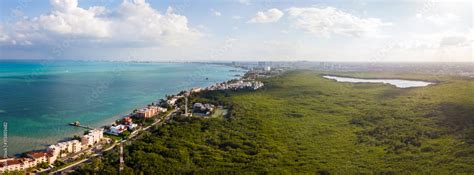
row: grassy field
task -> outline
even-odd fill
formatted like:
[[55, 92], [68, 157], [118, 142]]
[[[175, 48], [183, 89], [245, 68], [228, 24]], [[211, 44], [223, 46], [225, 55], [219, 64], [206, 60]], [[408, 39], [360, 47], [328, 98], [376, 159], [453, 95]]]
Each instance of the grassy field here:
[[[172, 123], [145, 134], [144, 138], [125, 148], [126, 167], [123, 174], [142, 173], [146, 174], [169, 173], [214, 173], [218, 172], [273, 173], [412, 173], [433, 173], [437, 174], [456, 173], [474, 174], [474, 80], [453, 77], [431, 76], [412, 74], [347, 73], [339, 75], [358, 77], [385, 77], [418, 79], [435, 81], [439, 84], [421, 88], [398, 89], [391, 85], [338, 83], [321, 77], [321, 73], [310, 71], [293, 71], [281, 76], [263, 80], [266, 84], [265, 88], [256, 92], [212, 92], [203, 94], [194, 101], [202, 100], [229, 105], [231, 109], [228, 116], [224, 118], [199, 119], [193, 118], [178, 118]], [[116, 174], [118, 169], [118, 157], [116, 153], [110, 153], [81, 169], [76, 173]]]

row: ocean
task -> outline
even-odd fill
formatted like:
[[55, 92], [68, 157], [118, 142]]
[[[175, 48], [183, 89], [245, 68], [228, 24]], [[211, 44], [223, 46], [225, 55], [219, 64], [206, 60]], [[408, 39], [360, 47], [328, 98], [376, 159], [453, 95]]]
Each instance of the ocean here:
[[168, 94], [174, 94], [180, 91], [196, 87], [204, 87], [234, 78], [236, 74], [242, 75], [244, 71], [236, 68], [211, 64], [185, 63], [156, 63], [89, 61], [64, 61], [52, 60], [34, 61], [0, 60], [0, 106], [1, 134], [3, 142], [3, 148], [7, 148], [8, 155], [13, 155], [31, 150], [43, 149], [47, 146], [65, 138], [83, 134], [85, 129], [69, 126], [68, 123], [78, 121], [85, 125], [99, 127], [110, 123], [135, 109], [162, 98]]

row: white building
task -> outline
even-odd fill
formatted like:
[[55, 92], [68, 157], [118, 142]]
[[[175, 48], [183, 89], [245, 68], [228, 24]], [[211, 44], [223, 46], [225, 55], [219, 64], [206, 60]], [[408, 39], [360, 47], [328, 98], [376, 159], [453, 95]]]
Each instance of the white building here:
[[59, 146], [55, 145], [50, 145], [47, 150], [50, 155], [48, 162], [51, 164], [53, 164], [57, 159], [60, 155], [59, 155], [61, 150], [60, 150]]
[[202, 88], [196, 87], [198, 88], [193, 88], [191, 89], [191, 93], [198, 93], [202, 91]]
[[167, 108], [158, 107], [158, 109], [157, 107], [158, 112], [167, 112]]
[[127, 125], [128, 129], [132, 130], [138, 127], [138, 124], [134, 123], [131, 123]]
[[172, 98], [166, 102], [170, 105], [175, 105], [175, 104], [178, 99], [174, 97]]
[[86, 147], [94, 145], [94, 141], [93, 136], [87, 135], [83, 135], [85, 136], [81, 137], [81, 142], [83, 147]]
[[31, 152], [27, 153], [27, 156], [35, 161], [33, 162], [34, 166], [39, 165], [37, 164], [45, 163], [43, 162], [49, 163], [48, 158], [50, 155], [46, 152]]
[[99, 143], [102, 138], [103, 138], [103, 134], [104, 130], [102, 129], [96, 129], [88, 131], [91, 133], [87, 134], [93, 136], [94, 142], [95, 143]]
[[177, 101], [178, 100], [182, 98], [183, 98], [185, 97], [181, 95], [179, 96], [173, 96], [171, 99], [167, 100], [167, 103], [170, 105], [175, 105]]
[[77, 153], [81, 151], [82, 149], [82, 144], [81, 142], [77, 140], [73, 140], [72, 142], [71, 140], [72, 148], [72, 152], [70, 153]]
[[88, 134], [84, 135], [81, 139], [82, 147], [94, 146], [93, 145], [95, 144], [100, 142], [100, 141], [103, 137], [103, 129], [92, 129], [94, 130], [90, 130]]
[[271, 71], [271, 67], [270, 66], [266, 66], [268, 67], [265, 67], [265, 71]]
[[50, 155], [49, 162], [51, 163], [55, 161], [59, 157], [63, 157], [71, 153], [77, 153], [81, 151], [82, 149], [82, 143], [77, 140], [69, 140], [71, 141], [60, 142], [54, 145], [50, 145], [47, 150]]
[[127, 126], [125, 125], [119, 125], [115, 126], [111, 126], [108, 132], [110, 134], [118, 136], [119, 135], [125, 131], [127, 130]]

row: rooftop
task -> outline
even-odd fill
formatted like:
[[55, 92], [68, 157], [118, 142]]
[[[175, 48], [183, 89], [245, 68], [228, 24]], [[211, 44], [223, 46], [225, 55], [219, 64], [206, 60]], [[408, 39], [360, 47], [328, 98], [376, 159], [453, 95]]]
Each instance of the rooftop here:
[[31, 152], [27, 153], [27, 155], [35, 159], [41, 158], [43, 157], [47, 157], [48, 155], [48, 153], [44, 152]]

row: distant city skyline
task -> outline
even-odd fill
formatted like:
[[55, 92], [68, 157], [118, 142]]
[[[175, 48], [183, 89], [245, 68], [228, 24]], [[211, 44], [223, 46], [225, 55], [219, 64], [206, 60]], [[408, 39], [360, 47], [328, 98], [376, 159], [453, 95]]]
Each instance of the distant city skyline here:
[[474, 2], [469, 0], [392, 0], [388, 1], [364, 0], [331, 1], [327, 0], [310, 1], [228, 0], [216, 2], [209, 1], [173, 0], [167, 1], [135, 0], [16, 0], [0, 2], [0, 59], [44, 59], [165, 61], [296, 61], [301, 60], [312, 61], [395, 62], [474, 62], [474, 41], [473, 16]]

